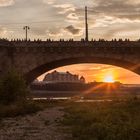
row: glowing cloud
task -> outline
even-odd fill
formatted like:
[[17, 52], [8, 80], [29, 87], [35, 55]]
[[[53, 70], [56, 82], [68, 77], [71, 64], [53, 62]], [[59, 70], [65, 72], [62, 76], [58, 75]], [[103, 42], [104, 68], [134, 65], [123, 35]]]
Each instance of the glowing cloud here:
[[73, 11], [74, 13], [75, 9], [75, 8], [73, 4], [57, 4], [59, 5], [54, 5], [54, 7], [59, 9], [61, 10], [57, 13], [61, 14], [64, 14], [68, 12]]
[[14, 0], [0, 0], [0, 7], [4, 7], [9, 6], [14, 4]]

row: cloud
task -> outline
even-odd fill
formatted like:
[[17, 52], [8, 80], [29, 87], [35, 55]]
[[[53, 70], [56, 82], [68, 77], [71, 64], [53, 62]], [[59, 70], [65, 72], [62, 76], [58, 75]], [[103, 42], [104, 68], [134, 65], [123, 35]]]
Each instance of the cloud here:
[[43, 3], [45, 3], [50, 5], [54, 4], [56, 0], [43, 0]]
[[13, 0], [0, 0], [0, 7], [4, 7], [13, 5], [15, 1]]
[[103, 68], [101, 66], [97, 66], [95, 67], [91, 67], [90, 70], [101, 70]]
[[43, 36], [47, 35], [46, 28], [44, 27], [40, 28], [32, 28], [31, 31], [32, 33], [39, 36], [39, 35], [43, 35]]
[[[19, 29], [22, 25], [19, 24], [15, 25], [9, 24], [12, 23], [30, 23], [28, 24], [31, 28], [30, 33], [32, 38], [37, 37], [48, 36], [49, 34], [54, 40], [57, 35], [57, 37], [61, 36], [65, 38], [73, 37], [74, 35], [75, 40], [79, 40], [85, 34], [83, 34], [85, 26], [84, 23], [84, 8], [86, 4], [88, 8], [89, 37], [90, 38], [96, 38], [94, 39], [103, 38], [107, 39], [125, 37], [135, 40], [139, 37], [140, 27], [139, 25], [140, 21], [140, 0], [106, 0], [108, 1], [102, 0], [89, 0], [85, 1], [77, 0], [23, 0], [0, 0], [0, 6], [4, 5], [9, 7], [0, 8], [1, 23], [9, 23], [8, 28], [12, 28], [12, 30], [16, 31], [19, 37]], [[46, 30], [50, 31], [46, 33]], [[5, 24], [4, 27], [7, 27]], [[9, 6], [13, 4], [13, 6]]]
[[[84, 30], [84, 6], [87, 5], [88, 7], [88, 12], [89, 32], [89, 36], [91, 36], [93, 31], [95, 32], [94, 34], [94, 38], [98, 38], [102, 37], [106, 39], [109, 39], [113, 37], [121, 37], [123, 36], [121, 35], [126, 32], [125, 30], [127, 29], [127, 32], [133, 32], [134, 26], [133, 26], [135, 23], [138, 24], [140, 23], [140, 4], [139, 0], [124, 0], [126, 1], [120, 0], [106, 0], [108, 1], [102, 0], [88, 0], [85, 2], [78, 0], [68, 0], [66, 1], [62, 0], [56, 1], [58, 0], [45, 0], [48, 1], [53, 5], [51, 7], [53, 11], [54, 11], [60, 15], [57, 15], [57, 18], [61, 18], [64, 19], [63, 26], [65, 26], [65, 24], [69, 25], [73, 25], [73, 27], [66, 27], [65, 30], [66, 31], [72, 35], [78, 35], [78, 30], [74, 30], [78, 28], [74, 28], [76, 27], [80, 27], [77, 29]], [[136, 38], [137, 34], [133, 37], [133, 33], [127, 35], [131, 35], [131, 37], [132, 38]], [[127, 24], [127, 27], [124, 27], [125, 24]], [[79, 36], [83, 34], [81, 32]], [[126, 36], [129, 38], [130, 36]], [[117, 33], [120, 32], [119, 34]]]
[[12, 34], [15, 32], [11, 30], [4, 27], [0, 27], [0, 38], [7, 38], [7, 37], [12, 35]]
[[67, 16], [68, 19], [73, 20], [78, 20], [79, 18], [76, 13], [69, 13]]
[[76, 28], [72, 25], [68, 26], [65, 28], [65, 30], [74, 35], [79, 35], [81, 31], [81, 29]]
[[92, 8], [94, 10], [100, 13], [101, 14], [107, 15], [109, 16], [121, 18], [134, 19], [140, 19], [140, 2], [136, 2], [139, 0], [124, 0], [126, 1], [120, 0], [110, 0], [106, 1], [102, 0], [97, 0], [99, 1], [95, 0], [97, 1], [95, 2], [99, 4], [97, 6]]
[[2, 27], [0, 29], [0, 35], [5, 35], [7, 33], [7, 29]]
[[110, 67], [102, 69], [101, 71], [104, 72], [112, 72], [112, 71], [117, 69], [118, 67], [117, 68], [115, 67], [110, 66]]
[[135, 5], [140, 4], [140, 1], [138, 0], [129, 0], [125, 2], [132, 5]]
[[59, 14], [64, 14], [71, 11], [75, 11], [75, 6], [72, 4], [57, 4], [52, 7], [54, 7], [59, 9], [59, 13], [58, 11]]
[[48, 36], [51, 37], [56, 37], [54, 38], [58, 37], [59, 38], [63, 36], [63, 31], [59, 30], [61, 31], [46, 31], [48, 32]]

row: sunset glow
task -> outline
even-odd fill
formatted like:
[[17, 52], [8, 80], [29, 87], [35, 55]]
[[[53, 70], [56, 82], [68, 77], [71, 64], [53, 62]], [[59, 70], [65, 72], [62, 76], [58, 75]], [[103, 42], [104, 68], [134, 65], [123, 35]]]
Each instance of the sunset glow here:
[[[48, 72], [51, 72], [55, 70], [56, 70], [60, 72], [64, 72], [68, 71], [74, 74], [76, 74], [80, 76], [84, 76], [86, 80], [86, 82], [91, 82], [95, 81], [100, 82], [111, 82], [118, 81], [125, 84], [139, 84], [140, 82], [140, 76], [128, 70], [118, 67], [110, 65], [96, 64], [76, 64], [74, 65], [70, 65], [62, 67], [55, 69]], [[46, 73], [37, 78], [40, 80], [42, 80]]]
[[114, 77], [111, 75], [107, 75], [106, 77], [105, 75], [104, 82], [108, 83], [112, 83], [115, 82]]

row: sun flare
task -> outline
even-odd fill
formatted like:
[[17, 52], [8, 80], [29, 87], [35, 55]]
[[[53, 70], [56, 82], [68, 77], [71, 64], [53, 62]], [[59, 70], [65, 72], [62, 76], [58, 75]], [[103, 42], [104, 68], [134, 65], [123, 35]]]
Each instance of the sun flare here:
[[114, 83], [115, 81], [113, 76], [112, 75], [108, 75], [104, 77], [104, 82], [109, 83]]

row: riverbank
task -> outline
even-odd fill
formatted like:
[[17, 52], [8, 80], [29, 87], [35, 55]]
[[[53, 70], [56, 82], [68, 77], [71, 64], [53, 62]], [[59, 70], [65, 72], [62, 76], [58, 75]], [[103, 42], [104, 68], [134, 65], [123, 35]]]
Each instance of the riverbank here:
[[96, 101], [90, 102], [77, 102], [74, 100], [56, 101], [50, 100], [46, 100], [40, 101], [42, 100], [35, 101], [37, 105], [43, 106], [41, 107], [44, 109], [37, 112], [29, 115], [22, 116], [18, 116], [11, 118], [3, 118], [0, 122], [0, 140], [59, 140], [95, 140], [93, 139], [102, 140], [119, 140], [117, 139], [124, 140], [136, 140], [140, 139], [140, 118], [139, 120], [140, 112], [140, 100], [136, 98], [136, 99], [107, 101], [106, 100], [99, 102], [100, 101], [94, 102]]
[[9, 118], [3, 119], [0, 123], [0, 140], [65, 140], [71, 137], [71, 135], [64, 133], [63, 132], [64, 129], [68, 129], [67, 128], [66, 126], [60, 126], [59, 121], [63, 119], [64, 113], [64, 111], [62, 111], [64, 108], [60, 106], [56, 107], [54, 107], [48, 108], [35, 114], [29, 115], [23, 116], [25, 117], [20, 116], [13, 118]]

